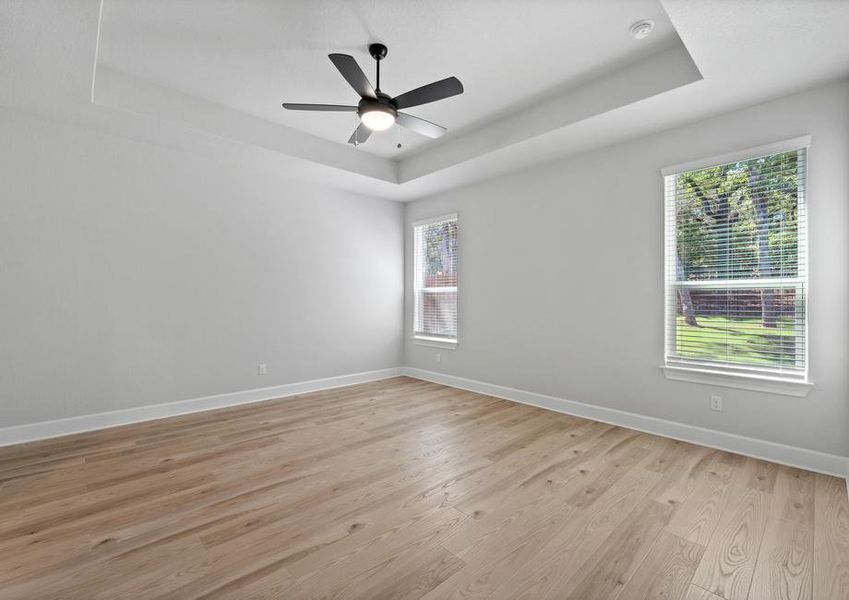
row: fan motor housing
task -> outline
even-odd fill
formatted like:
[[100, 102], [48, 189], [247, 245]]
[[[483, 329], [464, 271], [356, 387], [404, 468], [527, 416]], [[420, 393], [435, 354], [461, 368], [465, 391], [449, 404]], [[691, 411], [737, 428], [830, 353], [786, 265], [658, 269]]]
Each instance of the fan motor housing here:
[[392, 104], [388, 95], [379, 93], [377, 99], [367, 98], [362, 98], [358, 104], [358, 113], [361, 118], [364, 112], [379, 111], [391, 114], [393, 118], [397, 117], [397, 110]]

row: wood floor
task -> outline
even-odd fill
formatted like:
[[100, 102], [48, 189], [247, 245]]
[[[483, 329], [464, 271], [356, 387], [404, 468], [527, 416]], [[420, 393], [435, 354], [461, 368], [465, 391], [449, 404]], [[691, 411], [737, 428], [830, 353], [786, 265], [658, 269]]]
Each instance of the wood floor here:
[[849, 597], [849, 509], [845, 481], [407, 378], [397, 379], [0, 449], [0, 598], [28, 599], [363, 598], [687, 599], [837, 600]]

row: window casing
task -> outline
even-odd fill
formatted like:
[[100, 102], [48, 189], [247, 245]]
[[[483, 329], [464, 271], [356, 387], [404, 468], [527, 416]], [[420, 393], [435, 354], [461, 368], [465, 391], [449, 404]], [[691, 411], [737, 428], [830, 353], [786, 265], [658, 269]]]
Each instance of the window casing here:
[[414, 314], [413, 319], [413, 337], [415, 341], [453, 347], [457, 342], [457, 307], [458, 285], [457, 257], [458, 241], [458, 222], [456, 213], [424, 221], [413, 223]]
[[720, 158], [712, 163], [665, 169], [665, 367], [740, 378], [808, 383], [807, 316], [808, 283], [807, 268], [806, 167], [808, 138], [804, 138]]

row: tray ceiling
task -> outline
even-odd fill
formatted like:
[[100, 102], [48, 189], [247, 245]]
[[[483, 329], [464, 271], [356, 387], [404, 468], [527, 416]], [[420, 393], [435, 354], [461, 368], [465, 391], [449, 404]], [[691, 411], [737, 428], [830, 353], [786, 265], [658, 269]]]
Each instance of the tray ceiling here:
[[[671, 23], [657, 0], [608, 0], [592, 2], [432, 0], [418, 2], [315, 0], [233, 2], [218, 0], [106, 0], [103, 9], [98, 60], [100, 66], [218, 105], [344, 145], [359, 120], [355, 113], [292, 113], [280, 108], [281, 101], [356, 104], [357, 97], [326, 57], [329, 52], [351, 53], [374, 82], [374, 63], [367, 53], [368, 42], [380, 41], [389, 45], [389, 55], [382, 65], [382, 88], [392, 96], [453, 74], [466, 86], [464, 95], [411, 109], [407, 112], [449, 127], [449, 139], [596, 77], [604, 72], [680, 43]], [[397, 149], [398, 127], [375, 135], [357, 150], [396, 159], [434, 142], [405, 129], [400, 131], [402, 150]], [[656, 29], [647, 39], [635, 40], [627, 30], [633, 22], [646, 18], [654, 20]]]

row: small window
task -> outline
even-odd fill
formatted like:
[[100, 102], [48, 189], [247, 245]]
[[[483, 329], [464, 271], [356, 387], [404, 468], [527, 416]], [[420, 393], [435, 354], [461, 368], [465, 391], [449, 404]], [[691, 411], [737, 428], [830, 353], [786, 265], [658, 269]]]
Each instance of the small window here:
[[414, 306], [413, 333], [414, 339], [426, 342], [454, 345], [457, 341], [457, 305], [458, 287], [457, 256], [458, 224], [456, 215], [447, 215], [439, 218], [413, 224], [414, 240]]
[[807, 297], [806, 146], [789, 148], [770, 147], [771, 154], [754, 154], [718, 164], [670, 173], [665, 170], [665, 196], [666, 366], [699, 369], [725, 374], [807, 382]]

